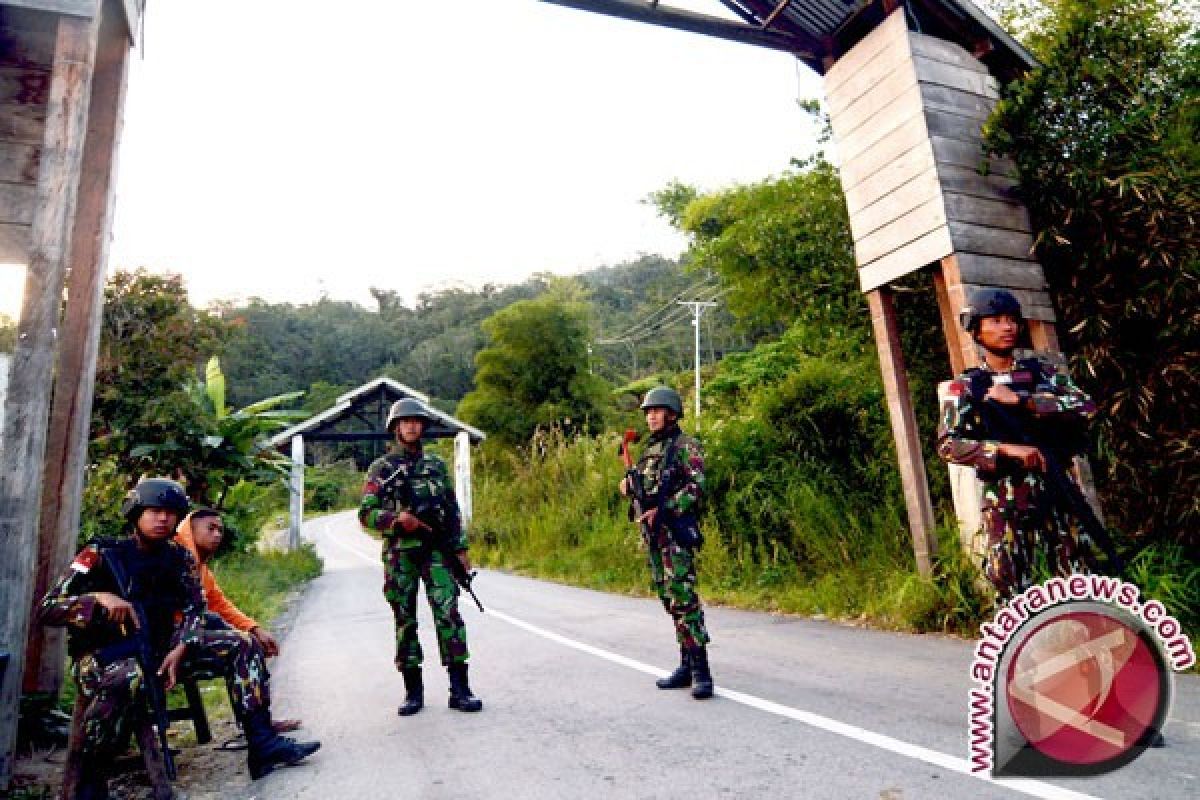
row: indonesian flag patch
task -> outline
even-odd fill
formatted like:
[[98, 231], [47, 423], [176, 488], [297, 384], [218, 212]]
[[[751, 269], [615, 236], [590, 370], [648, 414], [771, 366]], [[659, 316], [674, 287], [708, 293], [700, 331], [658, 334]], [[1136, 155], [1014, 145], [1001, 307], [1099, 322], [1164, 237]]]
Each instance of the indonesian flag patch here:
[[97, 551], [89, 548], [82, 551], [77, 555], [71, 564], [71, 569], [81, 574], [86, 574], [95, 566], [100, 562], [100, 557]]

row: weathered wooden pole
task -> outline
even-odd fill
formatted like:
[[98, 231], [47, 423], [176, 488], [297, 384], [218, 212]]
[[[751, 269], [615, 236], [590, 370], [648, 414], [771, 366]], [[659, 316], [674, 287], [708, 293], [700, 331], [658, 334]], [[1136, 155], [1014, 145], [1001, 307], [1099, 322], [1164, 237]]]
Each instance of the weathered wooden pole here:
[[[106, 0], [102, 12], [71, 247], [66, 306], [59, 338], [60, 343], [48, 432], [39, 527], [38, 560], [33, 592], [34, 603], [44, 594], [54, 576], [69, 560], [77, 542], [88, 446], [95, 371], [101, 326], [115, 183], [115, 174], [130, 51], [128, 29], [117, 0]], [[24, 691], [57, 694], [63, 681], [65, 658], [65, 629], [33, 627], [27, 641]]]
[[68, 251], [86, 131], [86, 122], [99, 25], [97, 8], [90, 17], [60, 16], [56, 22], [55, 42], [34, 206], [30, 225], [27, 276], [5, 408], [3, 449], [0, 453], [0, 643], [12, 649], [9, 675], [0, 691], [0, 790], [7, 790], [12, 774], [20, 685], [29, 623], [37, 536], [47, 424]]

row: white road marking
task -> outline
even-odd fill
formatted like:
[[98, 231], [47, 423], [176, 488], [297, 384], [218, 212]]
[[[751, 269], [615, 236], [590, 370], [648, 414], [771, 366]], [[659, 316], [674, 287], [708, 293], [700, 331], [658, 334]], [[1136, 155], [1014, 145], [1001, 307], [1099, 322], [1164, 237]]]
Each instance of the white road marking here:
[[[1098, 800], [1094, 796], [1081, 793], [1032, 779], [1000, 779], [972, 772], [968, 761], [810, 712], [786, 706], [745, 693], [717, 687], [716, 695], [753, 708], [790, 719], [885, 750], [1035, 797], [1051, 800]], [[666, 671], [628, 657], [560, 635], [489, 607], [487, 614], [542, 637], [566, 646], [635, 670], [659, 677], [666, 676]]]

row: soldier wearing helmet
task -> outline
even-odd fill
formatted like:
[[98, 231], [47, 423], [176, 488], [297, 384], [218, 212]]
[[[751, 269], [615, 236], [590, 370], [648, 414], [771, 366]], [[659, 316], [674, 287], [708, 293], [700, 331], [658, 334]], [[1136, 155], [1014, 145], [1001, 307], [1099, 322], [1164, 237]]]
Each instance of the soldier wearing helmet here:
[[[1096, 405], [1064, 372], [1037, 358], [1015, 360], [1014, 352], [1025, 324], [1020, 304], [1011, 292], [999, 289], [979, 289], [972, 293], [959, 318], [964, 329], [973, 337], [982, 355], [981, 362], [951, 382], [939, 425], [938, 453], [946, 462], [974, 467], [983, 485], [982, 524], [988, 547], [982, 569], [1002, 602], [1032, 586], [1035, 549], [1041, 545], [1050, 568], [1059, 575], [1096, 570], [1093, 542], [1069, 508], [1053, 501], [1045, 477], [1049, 447], [1056, 462], [1067, 463], [1082, 451], [1085, 426], [1096, 414]], [[1023, 433], [1017, 441], [1014, 430]]]
[[[396, 638], [395, 665], [403, 677], [407, 694], [397, 713], [402, 716], [414, 715], [424, 707], [424, 692], [422, 670], [423, 653], [418, 639], [417, 588], [423, 581], [434, 620], [441, 663], [447, 668], [449, 680], [449, 708], [467, 712], [480, 711], [483, 702], [473, 694], [468, 681], [468, 651], [465, 625], [458, 609], [458, 588], [445, 560], [444, 550], [453, 550], [467, 572], [471, 571], [467, 540], [447, 465], [441, 458], [422, 449], [422, 438], [436, 418], [418, 399], [404, 398], [391, 405], [386, 428], [395, 438], [396, 448], [371, 464], [368, 470], [358, 514], [361, 525], [383, 534], [384, 594], [393, 611]], [[425, 509], [437, 509], [438, 531], [418, 516]], [[450, 537], [451, 548], [439, 548], [432, 539], [435, 535]]]
[[[126, 497], [121, 508], [131, 535], [125, 538], [92, 540], [78, 555], [41, 602], [38, 619], [44, 624], [69, 627], [68, 646], [79, 691], [88, 700], [78, 798], [107, 798], [107, 769], [124, 743], [119, 722], [135, 702], [140, 702], [145, 680], [162, 680], [165, 689], [170, 689], [182, 675], [200, 663], [224, 673], [227, 679], [231, 703], [247, 734], [250, 775], [257, 779], [279, 764], [296, 763], [319, 748], [319, 742], [299, 743], [274, 733], [270, 717], [270, 696], [261, 647], [243, 632], [204, 630], [205, 603], [196, 563], [189, 551], [173, 539], [178, 522], [190, 505], [181, 484], [161, 477], [141, 481]], [[158, 666], [155, 676], [144, 676], [130, 637], [139, 623], [133, 604], [142, 607], [151, 649]]]
[[655, 682], [660, 689], [691, 688], [692, 697], [701, 699], [713, 696], [713, 683], [706, 648], [710, 638], [706, 629], [701, 602], [696, 590], [695, 554], [703, 542], [697, 518], [704, 491], [704, 461], [702, 447], [696, 439], [682, 432], [678, 423], [684, 414], [680, 394], [668, 387], [657, 387], [647, 392], [641, 405], [650, 433], [650, 441], [631, 473], [623, 478], [618, 489], [626, 497], [639, 493], [632, 482], [640, 483], [645, 501], [638, 519], [647, 551], [647, 560], [654, 588], [673, 623], [680, 652], [680, 665], [668, 676]]

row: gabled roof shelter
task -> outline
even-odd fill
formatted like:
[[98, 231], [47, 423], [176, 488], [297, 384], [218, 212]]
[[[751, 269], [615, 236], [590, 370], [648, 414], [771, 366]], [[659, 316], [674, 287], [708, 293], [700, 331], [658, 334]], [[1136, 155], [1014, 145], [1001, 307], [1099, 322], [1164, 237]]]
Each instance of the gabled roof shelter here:
[[462, 432], [466, 432], [474, 445], [487, 437], [483, 432], [431, 406], [427, 395], [404, 384], [387, 377], [380, 377], [338, 397], [335, 405], [301, 423], [272, 436], [271, 445], [284, 448], [295, 436], [301, 436], [308, 442], [334, 442], [388, 440], [392, 438], [385, 428], [389, 408], [398, 399], [411, 398], [421, 401], [437, 421], [426, 430], [426, 438], [452, 438]]

